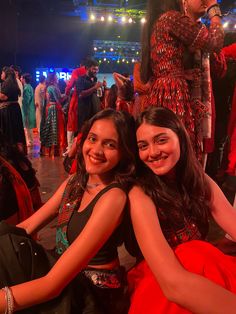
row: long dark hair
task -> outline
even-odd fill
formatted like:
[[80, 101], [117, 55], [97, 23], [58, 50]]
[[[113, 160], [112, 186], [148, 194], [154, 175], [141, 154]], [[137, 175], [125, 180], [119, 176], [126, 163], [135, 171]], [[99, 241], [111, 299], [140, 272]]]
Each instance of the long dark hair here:
[[114, 109], [116, 108], [116, 104], [117, 96], [118, 89], [116, 85], [117, 84], [113, 84], [110, 88], [107, 96], [107, 104], [108, 108], [112, 108]]
[[178, 137], [180, 146], [180, 157], [175, 167], [175, 181], [173, 182], [165, 176], [159, 176], [155, 174], [147, 167], [142, 162], [139, 166], [139, 176], [142, 187], [147, 195], [151, 197], [157, 208], [160, 208], [164, 210], [167, 218], [171, 223], [173, 227], [177, 228], [180, 222], [183, 221], [183, 217], [191, 217], [196, 223], [204, 237], [208, 230], [208, 220], [210, 213], [210, 204], [211, 194], [209, 185], [206, 180], [204, 172], [193, 151], [189, 136], [183, 124], [177, 116], [170, 109], [159, 107], [150, 107], [142, 113], [137, 120], [137, 128], [143, 123], [171, 129]]
[[88, 175], [85, 168], [85, 165], [82, 151], [83, 145], [87, 137], [92, 126], [96, 121], [104, 119], [108, 119], [112, 120], [114, 124], [119, 137], [119, 145], [121, 152], [121, 157], [119, 162], [117, 166], [113, 169], [114, 173], [114, 181], [119, 183], [124, 189], [128, 191], [134, 181], [136, 157], [136, 153], [135, 124], [134, 119], [127, 112], [117, 111], [113, 109], [108, 108], [103, 110], [99, 112], [86, 122], [85, 123], [82, 129], [82, 136], [80, 141], [78, 150], [77, 167], [77, 173], [73, 180], [78, 182], [77, 186], [79, 187], [79, 194], [82, 194], [85, 189], [86, 191], [86, 186], [88, 179]]
[[47, 87], [53, 85], [57, 86], [57, 76], [56, 72], [49, 72], [47, 76], [46, 83], [46, 85]]
[[23, 79], [25, 80], [26, 84], [30, 84], [32, 79], [31, 75], [28, 73], [24, 73], [22, 76]]
[[151, 0], [147, 0], [146, 15], [146, 22], [143, 28], [141, 42], [141, 68], [140, 73], [141, 79], [143, 83], [147, 83], [149, 79], [150, 79], [152, 75], [152, 71], [150, 61], [150, 40], [154, 24], [161, 15], [166, 12], [173, 10], [177, 11], [181, 11], [180, 0], [163, 0], [159, 1]]
[[134, 89], [133, 82], [130, 80], [124, 81], [124, 83], [120, 88], [120, 92], [119, 90], [118, 95], [122, 97], [124, 100], [128, 101], [132, 101], [134, 98]]
[[6, 73], [5, 74], [5, 79], [3, 83], [2, 82], [2, 86], [7, 85], [11, 85], [11, 87], [15, 89], [17, 92], [18, 96], [21, 96], [21, 92], [18, 85], [16, 78], [16, 76], [14, 70], [9, 67], [5, 66], [4, 68], [3, 66], [2, 72]]

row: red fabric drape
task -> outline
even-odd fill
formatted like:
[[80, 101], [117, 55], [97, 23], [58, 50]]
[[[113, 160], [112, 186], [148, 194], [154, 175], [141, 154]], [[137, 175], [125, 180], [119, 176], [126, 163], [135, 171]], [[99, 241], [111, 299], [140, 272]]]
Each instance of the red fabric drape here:
[[[176, 256], [185, 269], [191, 272], [203, 276], [236, 294], [236, 257], [225, 255], [220, 251], [209, 243], [202, 241], [195, 240], [184, 243], [178, 246], [175, 251]], [[131, 304], [129, 314], [189, 314], [191, 312], [176, 304], [168, 300], [164, 295], [159, 285], [147, 264], [144, 260], [130, 271], [128, 275], [129, 286], [132, 294], [131, 299]]]
[[19, 210], [18, 215], [19, 222], [24, 220], [31, 216], [34, 213], [32, 201], [30, 193], [23, 179], [13, 166], [3, 158], [0, 155], [0, 162], [3, 166], [7, 168], [10, 174], [9, 178], [10, 178], [13, 187], [16, 195]]

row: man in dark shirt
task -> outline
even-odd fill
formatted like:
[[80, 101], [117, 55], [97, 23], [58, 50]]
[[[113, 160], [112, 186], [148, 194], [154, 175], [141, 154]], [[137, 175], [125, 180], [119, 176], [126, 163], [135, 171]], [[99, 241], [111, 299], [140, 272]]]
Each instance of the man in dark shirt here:
[[78, 78], [76, 86], [79, 97], [78, 102], [78, 127], [79, 133], [83, 124], [83, 123], [89, 119], [100, 110], [100, 100], [98, 96], [98, 90], [102, 88], [103, 84], [102, 82], [97, 81], [97, 74], [99, 70], [99, 66], [97, 60], [89, 59], [86, 63], [86, 74]]

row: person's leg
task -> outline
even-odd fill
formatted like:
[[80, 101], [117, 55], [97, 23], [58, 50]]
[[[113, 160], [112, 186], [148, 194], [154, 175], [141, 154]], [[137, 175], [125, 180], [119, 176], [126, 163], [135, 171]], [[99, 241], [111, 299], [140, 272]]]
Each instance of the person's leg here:
[[74, 137], [74, 132], [72, 131], [68, 131], [67, 129], [67, 144], [68, 142], [67, 151], [69, 151], [70, 150], [73, 143]]
[[33, 146], [33, 129], [26, 128], [24, 129], [25, 131], [27, 146]]

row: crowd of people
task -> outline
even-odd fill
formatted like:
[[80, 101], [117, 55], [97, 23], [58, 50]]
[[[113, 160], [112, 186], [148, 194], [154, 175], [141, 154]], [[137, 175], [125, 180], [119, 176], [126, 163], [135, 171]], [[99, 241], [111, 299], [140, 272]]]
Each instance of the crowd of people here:
[[[30, 75], [24, 74], [21, 80], [16, 67], [3, 67], [0, 97], [0, 166], [0, 187], [6, 178], [18, 205], [15, 209], [8, 205], [11, 217], [22, 207], [26, 207], [13, 228], [0, 227], [0, 235], [22, 235], [34, 239], [36, 232], [57, 217], [55, 250], [42, 256], [36, 268], [42, 264], [51, 265], [34, 276], [27, 269], [28, 279], [20, 281], [11, 276], [11, 266], [1, 261], [4, 256], [0, 254], [1, 269], [0, 276], [0, 313], [11, 313], [25, 309], [29, 313], [40, 313], [45, 311], [49, 313], [134, 314], [236, 313], [236, 257], [224, 254], [220, 248], [208, 242], [209, 225], [213, 220], [225, 233], [224, 241], [236, 250], [236, 210], [215, 182], [206, 172], [213, 151], [215, 104], [210, 73], [216, 73], [219, 79], [225, 75], [228, 60], [236, 59], [236, 45], [223, 48], [224, 32], [221, 23], [221, 12], [216, 0], [164, 0], [159, 3], [153, 0], [147, 0], [147, 22], [143, 29], [141, 62], [135, 65], [133, 82], [128, 74], [113, 73], [115, 84], [108, 89], [106, 79], [98, 82], [97, 75], [100, 65], [91, 58], [74, 70], [63, 94], [59, 88], [56, 73], [49, 73], [47, 78], [42, 77], [34, 92], [30, 84]], [[38, 188], [37, 180], [26, 155], [26, 146], [32, 145], [32, 130], [37, 126], [39, 132], [42, 155], [56, 156], [67, 155], [73, 158], [74, 166], [70, 176], [61, 185], [52, 197], [34, 212], [30, 192], [30, 183]], [[235, 138], [236, 127], [235, 110], [235, 89], [232, 99], [228, 130], [229, 141], [228, 160], [225, 172], [232, 178], [236, 177]], [[128, 272], [119, 264], [118, 247], [124, 243], [127, 251], [136, 258], [136, 263]], [[28, 262], [16, 266], [23, 270], [37, 257], [33, 250]], [[210, 23], [208, 28], [199, 21], [206, 12]], [[19, 180], [20, 169], [24, 181], [31, 176], [26, 188]], [[63, 102], [68, 102], [68, 114], [63, 113]], [[21, 161], [16, 163], [17, 154], [13, 153], [18, 150]], [[20, 252], [17, 246], [22, 244], [13, 242], [13, 248]], [[8, 215], [1, 215], [2, 220]]]

